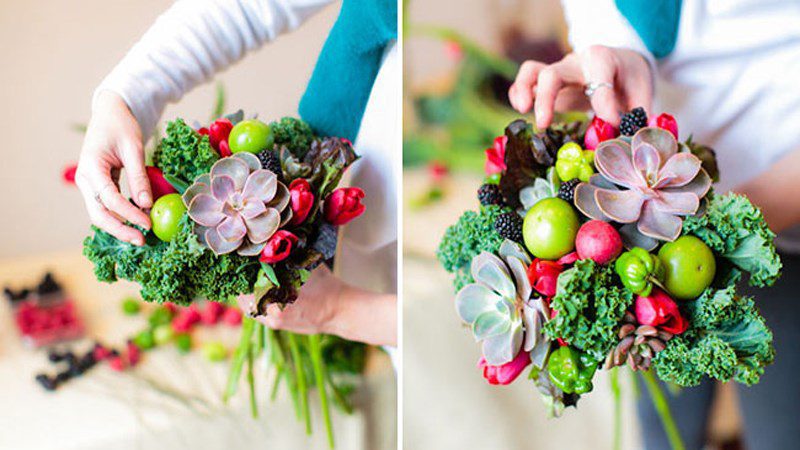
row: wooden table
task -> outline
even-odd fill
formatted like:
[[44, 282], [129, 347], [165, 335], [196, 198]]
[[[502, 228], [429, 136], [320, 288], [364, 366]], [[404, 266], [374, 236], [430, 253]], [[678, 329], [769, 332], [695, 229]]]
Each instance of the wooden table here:
[[[102, 364], [78, 379], [72, 380], [54, 392], [45, 392], [34, 380], [35, 374], [42, 371], [54, 372], [44, 350], [30, 350], [23, 346], [15, 328], [7, 302], [3, 301], [0, 311], [0, 431], [0, 449], [166, 449], [275, 448], [286, 449], [327, 448], [319, 406], [312, 394], [312, 411], [315, 434], [307, 439], [304, 428], [295, 418], [289, 397], [284, 391], [274, 404], [267, 401], [266, 385], [271, 384], [264, 366], [257, 370], [260, 418], [252, 420], [244, 395], [238, 395], [226, 406], [221, 401], [229, 364], [207, 362], [198, 351], [182, 356], [170, 345], [148, 352], [135, 370], [119, 373]], [[88, 336], [113, 346], [121, 346], [127, 338], [145, 325], [145, 315], [132, 318], [122, 315], [120, 299], [137, 293], [136, 285], [126, 282], [108, 284], [97, 282], [92, 273], [92, 266], [77, 249], [73, 251], [0, 261], [0, 286], [22, 287], [36, 284], [47, 270], [51, 270], [77, 305], [86, 326]], [[386, 356], [377, 353], [370, 361], [368, 373], [356, 398], [360, 410], [348, 417], [336, 411], [333, 415], [337, 447], [343, 449], [372, 448], [391, 449], [396, 447], [395, 410], [396, 406], [394, 374]], [[217, 339], [234, 346], [239, 329], [221, 325], [196, 331], [195, 340]], [[91, 347], [91, 339], [84, 339], [71, 345], [81, 351]]]

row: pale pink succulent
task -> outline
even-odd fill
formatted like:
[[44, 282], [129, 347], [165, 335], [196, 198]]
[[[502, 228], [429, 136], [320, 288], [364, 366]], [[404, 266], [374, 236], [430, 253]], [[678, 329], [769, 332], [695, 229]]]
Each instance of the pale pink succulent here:
[[713, 181], [701, 166], [701, 160], [689, 152], [679, 152], [677, 142], [671, 132], [658, 128], [646, 127], [637, 132], [629, 143], [620, 139], [605, 141], [599, 144], [595, 152], [594, 162], [599, 173], [593, 176], [588, 183], [582, 183], [575, 189], [575, 206], [590, 218], [627, 224], [621, 231], [629, 243], [645, 247], [655, 247], [656, 240], [669, 241], [675, 240], [680, 234], [682, 226], [682, 216], [697, 213], [701, 200], [709, 190]]
[[278, 181], [276, 174], [263, 168], [258, 158], [251, 153], [237, 153], [230, 157], [220, 159], [212, 167], [209, 174], [201, 175], [185, 192], [182, 198], [188, 210], [188, 214], [195, 223], [194, 230], [201, 242], [218, 255], [237, 251], [240, 255], [251, 256], [258, 255], [264, 247], [267, 241], [279, 228], [290, 220], [292, 212], [287, 206], [290, 200], [290, 194], [285, 185]]

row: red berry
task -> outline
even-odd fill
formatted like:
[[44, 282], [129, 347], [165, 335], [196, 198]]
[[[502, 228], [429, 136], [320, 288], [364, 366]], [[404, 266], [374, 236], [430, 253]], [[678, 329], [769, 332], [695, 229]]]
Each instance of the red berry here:
[[131, 341], [127, 341], [127, 358], [130, 365], [133, 366], [137, 365], [141, 358], [141, 351], [138, 346]]
[[228, 307], [225, 312], [223, 316], [223, 322], [230, 326], [237, 326], [241, 324], [242, 318], [242, 313], [238, 307]]
[[118, 355], [113, 357], [108, 360], [109, 362], [109, 367], [113, 370], [120, 372], [125, 370], [125, 362], [122, 357]]
[[216, 302], [208, 301], [205, 306], [201, 313], [201, 323], [208, 325], [212, 325], [218, 323], [221, 317], [225, 310], [225, 307], [221, 304]]

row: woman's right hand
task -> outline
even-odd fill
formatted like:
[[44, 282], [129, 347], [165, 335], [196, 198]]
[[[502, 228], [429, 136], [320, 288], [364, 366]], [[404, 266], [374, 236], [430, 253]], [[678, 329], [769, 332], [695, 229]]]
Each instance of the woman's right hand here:
[[[93, 105], [92, 114], [85, 136], [75, 177], [75, 181], [82, 193], [91, 222], [96, 226], [121, 240], [138, 245], [144, 245], [144, 238], [141, 232], [130, 226], [125, 225], [124, 220], [148, 229], [151, 225], [149, 217], [142, 209], [152, 207], [152, 195], [144, 164], [144, 155], [141, 130], [137, 121], [122, 98], [113, 92], [104, 91], [99, 93]], [[126, 169], [126, 176], [134, 205], [121, 194], [116, 179], [121, 168]]]
[[[534, 109], [537, 128], [544, 129], [551, 124], [557, 104], [569, 104], [574, 108], [577, 102], [584, 107], [591, 106], [597, 116], [615, 126], [619, 125], [620, 113], [641, 106], [649, 113], [652, 99], [652, 76], [649, 64], [641, 54], [632, 50], [599, 46], [593, 46], [580, 53], [570, 53], [558, 62], [549, 65], [531, 60], [524, 62], [519, 69], [516, 79], [509, 91], [509, 99], [514, 109], [524, 114]], [[599, 87], [589, 99], [591, 105], [586, 104], [583, 92], [588, 83], [607, 83], [613, 87]]]

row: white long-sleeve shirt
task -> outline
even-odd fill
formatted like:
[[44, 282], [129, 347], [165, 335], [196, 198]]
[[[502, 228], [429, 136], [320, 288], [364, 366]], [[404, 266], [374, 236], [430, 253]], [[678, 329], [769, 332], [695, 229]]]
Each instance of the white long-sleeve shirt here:
[[[141, 39], [103, 81], [96, 91], [110, 90], [120, 95], [126, 102], [139, 122], [146, 139], [155, 127], [167, 103], [176, 102], [186, 93], [198, 84], [209, 81], [215, 74], [281, 34], [294, 29], [333, 0], [179, 0], [157, 20]], [[385, 51], [383, 61], [371, 92], [354, 146], [362, 157], [350, 171], [352, 185], [362, 187], [366, 193], [364, 214], [345, 228], [337, 262], [340, 276], [345, 280], [363, 288], [386, 293], [396, 293], [397, 189], [400, 170], [400, 149], [399, 110], [401, 86], [399, 57], [395, 43], [391, 43]]]
[[595, 44], [633, 49], [644, 55], [656, 69], [656, 112], [664, 111], [675, 115], [679, 122], [681, 139], [693, 135], [695, 141], [709, 145], [717, 151], [721, 174], [718, 190], [724, 191], [742, 184], [764, 172], [781, 157], [800, 148], [800, 3], [790, 0], [683, 0], [676, 45], [672, 53], [656, 62], [631, 26], [618, 10], [613, 0], [563, 0], [571, 44], [577, 52]]

